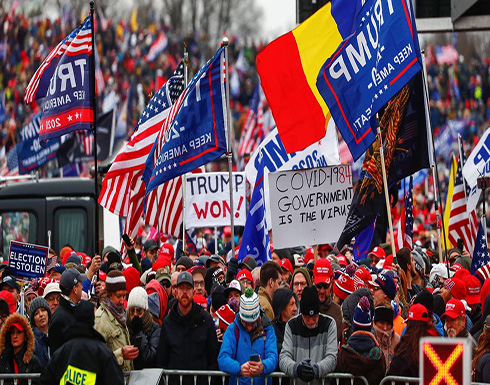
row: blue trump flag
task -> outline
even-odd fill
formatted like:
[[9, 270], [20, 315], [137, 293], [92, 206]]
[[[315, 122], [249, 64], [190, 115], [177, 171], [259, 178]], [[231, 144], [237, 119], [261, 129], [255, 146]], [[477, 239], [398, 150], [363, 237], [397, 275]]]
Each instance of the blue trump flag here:
[[471, 274], [475, 274], [476, 270], [485, 265], [490, 263], [490, 256], [488, 251], [487, 240], [483, 230], [482, 222], [480, 221], [477, 235], [474, 248], [471, 269]]
[[93, 108], [92, 104], [90, 59], [93, 54], [92, 41], [92, 27], [91, 18], [89, 15], [77, 29], [73, 31], [58, 44], [49, 54], [35, 73], [27, 87], [24, 99], [26, 103], [30, 103], [34, 100], [44, 98], [41, 109], [41, 118], [39, 138], [43, 144], [48, 139], [55, 138], [76, 130], [87, 130], [92, 129], [93, 121]]
[[164, 122], [146, 162], [146, 167], [142, 177], [147, 186], [146, 195], [160, 185], [176, 177], [191, 171], [223, 155], [227, 148], [225, 129], [227, 121], [227, 111], [225, 87], [224, 64], [224, 48], [220, 48], [214, 56], [193, 78], [188, 86], [169, 111], [168, 116]]
[[48, 162], [56, 157], [57, 150], [60, 148], [60, 139], [58, 138], [48, 140], [44, 147], [40, 145], [39, 134], [41, 118], [41, 113], [37, 113], [32, 119], [20, 132], [20, 139], [17, 147], [19, 163], [19, 174], [26, 174], [45, 165]]
[[246, 221], [243, 235], [238, 254], [238, 261], [240, 262], [247, 256], [253, 256], [259, 266], [271, 259], [271, 255], [269, 237], [267, 229], [265, 206], [264, 173], [264, 163], [262, 158], [258, 171], [251, 199], [249, 212]]
[[318, 75], [316, 84], [319, 91], [329, 108], [334, 120], [350, 150], [354, 160], [358, 159], [374, 141], [376, 136], [375, 115], [391, 98], [395, 96], [422, 67], [417, 33], [410, 1], [368, 0], [358, 15], [356, 22], [357, 28], [354, 33], [342, 42], [336, 52], [325, 62]]

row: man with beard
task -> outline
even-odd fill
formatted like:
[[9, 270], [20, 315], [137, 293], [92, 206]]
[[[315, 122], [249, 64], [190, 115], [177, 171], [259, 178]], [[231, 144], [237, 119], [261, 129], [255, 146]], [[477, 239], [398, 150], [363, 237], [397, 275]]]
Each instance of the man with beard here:
[[340, 306], [332, 300], [333, 271], [329, 260], [325, 258], [319, 258], [315, 263], [313, 273], [315, 286], [317, 290], [320, 303], [320, 313], [331, 316], [335, 320], [337, 333], [337, 341], [341, 343], [342, 337], [342, 315]]
[[407, 296], [406, 300], [410, 303], [412, 299], [421, 291], [421, 287], [412, 282], [413, 278], [416, 277], [415, 266], [411, 250], [407, 247], [403, 247], [396, 252], [396, 254], [400, 268], [403, 270], [406, 276], [407, 290]]
[[[163, 320], [158, 351], [157, 366], [162, 368], [171, 369], [196, 370], [218, 370], [217, 360], [219, 348], [213, 319], [209, 313], [193, 301], [195, 292], [193, 279], [191, 273], [185, 271], [180, 273], [177, 279], [176, 296], [177, 300], [173, 305], [168, 316]], [[194, 384], [194, 377], [184, 377], [182, 385]], [[168, 385], [179, 384], [179, 378], [170, 376]], [[207, 384], [207, 378], [201, 377], [197, 380], [197, 384]]]
[[320, 314], [320, 302], [317, 290], [313, 285], [304, 289], [300, 303], [301, 314], [287, 321], [282, 348], [279, 358], [280, 369], [285, 373], [299, 379], [299, 385], [310, 382], [314, 385], [321, 384], [321, 379], [334, 370], [336, 366], [338, 345], [336, 337], [337, 333], [335, 321], [331, 317]]
[[447, 336], [451, 338], [467, 338], [471, 343], [473, 348], [476, 348], [476, 343], [472, 336], [468, 332], [466, 325], [466, 320], [465, 307], [462, 301], [458, 299], [453, 298], [448, 301], [446, 305], [445, 312], [441, 317], [444, 323], [444, 329]]

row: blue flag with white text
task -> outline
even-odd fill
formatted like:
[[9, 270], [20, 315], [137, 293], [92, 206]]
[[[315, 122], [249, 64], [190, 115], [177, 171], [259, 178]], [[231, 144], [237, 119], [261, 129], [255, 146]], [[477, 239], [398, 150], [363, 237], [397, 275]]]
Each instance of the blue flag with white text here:
[[487, 240], [483, 230], [482, 222], [480, 221], [477, 235], [474, 248], [471, 269], [471, 274], [475, 274], [476, 270], [485, 265], [490, 263], [490, 256], [488, 251]]
[[49, 139], [58, 137], [73, 131], [93, 129], [93, 113], [91, 91], [91, 83], [90, 58], [93, 53], [92, 44], [92, 28], [91, 17], [87, 16], [80, 26], [79, 26], [60, 42], [49, 54], [34, 74], [26, 89], [24, 100], [27, 104], [38, 99], [43, 98], [41, 110], [42, 111], [39, 138], [43, 144]]
[[265, 206], [264, 181], [264, 163], [262, 159], [259, 167], [253, 191], [249, 210], [237, 259], [240, 263], [246, 256], [253, 256], [259, 266], [271, 259], [271, 255], [269, 237], [267, 229]]
[[19, 174], [27, 174], [34, 170], [42, 167], [48, 162], [56, 157], [57, 150], [60, 148], [60, 139], [58, 138], [48, 140], [43, 147], [41, 146], [39, 136], [41, 117], [41, 113], [37, 113], [28, 124], [21, 129], [19, 137], [19, 142], [17, 147], [19, 163]]
[[168, 116], [164, 122], [146, 162], [146, 168], [143, 174], [143, 179], [147, 185], [146, 195], [160, 185], [178, 176], [182, 175], [216, 159], [226, 152], [227, 147], [225, 130], [227, 119], [227, 112], [224, 71], [224, 49], [220, 48], [214, 56], [193, 78], [188, 86], [170, 109]]
[[375, 115], [387, 102], [395, 96], [422, 67], [417, 34], [410, 0], [381, 2], [374, 0], [368, 0], [358, 15], [354, 33], [344, 40], [336, 51], [323, 65], [318, 75], [316, 85], [327, 105], [337, 126], [349, 148], [355, 161], [372, 145], [376, 135]]

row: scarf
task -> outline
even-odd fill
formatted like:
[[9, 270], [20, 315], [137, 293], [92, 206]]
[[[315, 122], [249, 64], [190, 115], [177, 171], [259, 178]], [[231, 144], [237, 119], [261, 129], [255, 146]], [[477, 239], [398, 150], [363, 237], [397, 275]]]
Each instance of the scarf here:
[[124, 306], [118, 306], [113, 303], [108, 297], [102, 299], [102, 303], [106, 309], [110, 312], [123, 327], [126, 328], [126, 324], [127, 316]]
[[399, 337], [394, 331], [393, 329], [386, 331], [382, 330], [373, 323], [373, 328], [374, 328], [377, 340], [381, 349], [385, 355], [386, 367], [389, 368], [394, 354], [394, 350], [399, 341]]
[[[141, 318], [142, 319], [143, 327], [143, 332], [146, 333], [150, 330], [153, 325], [154, 322], [151, 313], [147, 310], [145, 310]], [[130, 335], [134, 335], [132, 328], [131, 320], [127, 317], [127, 324]]]

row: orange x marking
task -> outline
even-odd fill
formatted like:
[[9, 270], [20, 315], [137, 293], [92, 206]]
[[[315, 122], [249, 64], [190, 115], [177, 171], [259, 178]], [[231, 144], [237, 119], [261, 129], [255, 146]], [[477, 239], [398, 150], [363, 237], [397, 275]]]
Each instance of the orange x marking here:
[[445, 380], [448, 385], [458, 385], [458, 382], [454, 378], [450, 372], [451, 368], [456, 361], [463, 352], [463, 344], [458, 344], [451, 354], [447, 360], [443, 363], [438, 355], [430, 344], [426, 343], [424, 346], [424, 352], [427, 356], [433, 365], [438, 371], [436, 375], [432, 380], [429, 385], [437, 385]]

